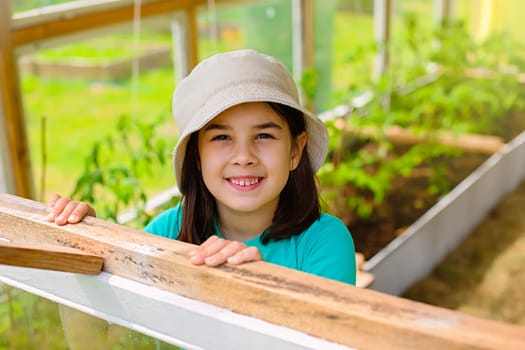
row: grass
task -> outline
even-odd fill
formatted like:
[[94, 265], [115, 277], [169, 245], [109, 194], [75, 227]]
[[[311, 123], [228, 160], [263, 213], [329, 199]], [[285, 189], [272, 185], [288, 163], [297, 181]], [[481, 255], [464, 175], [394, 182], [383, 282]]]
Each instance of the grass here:
[[170, 38], [164, 38], [158, 35], [148, 35], [147, 42], [141, 40], [138, 47], [135, 50], [135, 43], [132, 37], [128, 35], [119, 35], [115, 37], [106, 37], [86, 40], [72, 45], [67, 45], [49, 50], [41, 51], [36, 54], [36, 58], [40, 61], [51, 62], [64, 62], [68, 63], [83, 62], [94, 64], [101, 64], [118, 60], [129, 59], [137, 55], [146, 52], [150, 49], [157, 47], [164, 47], [169, 46]]
[[[171, 69], [163, 69], [146, 73], [141, 76], [138, 83], [137, 100], [133, 103], [132, 81], [117, 82], [53, 79], [47, 80], [30, 77], [23, 78], [23, 87], [27, 116], [29, 141], [35, 181], [38, 189], [37, 193], [41, 192], [39, 180], [42, 173], [41, 120], [45, 115], [47, 140], [46, 151], [47, 160], [46, 167], [46, 182], [44, 196], [39, 200], [44, 200], [53, 192], [68, 194], [73, 188], [74, 182], [83, 169], [84, 160], [88, 155], [95, 141], [100, 140], [114, 132], [119, 117], [123, 115], [132, 115], [142, 120], [153, 120], [160, 115], [169, 115], [171, 94], [173, 90], [174, 80]], [[153, 179], [149, 179], [145, 186], [154, 192], [173, 185], [170, 169], [154, 169], [158, 175]], [[173, 134], [174, 124], [167, 116], [167, 121], [163, 129], [165, 133]], [[172, 135], [173, 146], [177, 135]], [[120, 155], [115, 154], [115, 159]], [[132, 110], [135, 105], [136, 111]]]

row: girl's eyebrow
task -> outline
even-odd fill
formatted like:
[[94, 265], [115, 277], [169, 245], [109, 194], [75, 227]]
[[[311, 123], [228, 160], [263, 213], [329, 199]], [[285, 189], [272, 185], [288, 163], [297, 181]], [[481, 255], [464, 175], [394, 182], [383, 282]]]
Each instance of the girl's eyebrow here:
[[225, 130], [230, 129], [232, 128], [227, 125], [214, 123], [211, 123], [203, 128], [202, 131], [217, 130]]
[[[214, 123], [212, 123], [203, 128], [203, 131], [216, 130], [227, 130], [232, 129], [232, 127], [226, 124]], [[252, 128], [255, 129], [268, 129], [273, 128], [281, 130], [284, 128], [282, 126], [274, 122], [264, 122], [266, 123], [257, 124]]]
[[282, 130], [283, 129], [282, 126], [276, 123], [272, 122], [265, 122], [267, 123], [258, 124], [253, 127], [256, 129], [263, 129], [274, 128]]

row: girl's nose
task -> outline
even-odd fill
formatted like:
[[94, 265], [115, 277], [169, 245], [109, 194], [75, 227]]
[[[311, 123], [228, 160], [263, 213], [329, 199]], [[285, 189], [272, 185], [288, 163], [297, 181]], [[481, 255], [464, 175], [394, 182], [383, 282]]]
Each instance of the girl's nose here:
[[253, 147], [250, 142], [237, 142], [234, 148], [232, 158], [232, 163], [236, 165], [240, 165], [244, 166], [248, 165], [252, 165], [256, 163], [257, 159], [254, 152]]

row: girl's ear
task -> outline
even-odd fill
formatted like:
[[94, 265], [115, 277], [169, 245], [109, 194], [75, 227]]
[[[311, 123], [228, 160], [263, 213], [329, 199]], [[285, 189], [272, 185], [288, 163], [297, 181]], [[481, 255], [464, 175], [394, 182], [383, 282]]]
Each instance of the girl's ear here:
[[299, 164], [300, 161], [308, 138], [306, 131], [303, 131], [295, 138], [291, 154], [290, 161], [290, 171], [292, 171], [296, 169]]

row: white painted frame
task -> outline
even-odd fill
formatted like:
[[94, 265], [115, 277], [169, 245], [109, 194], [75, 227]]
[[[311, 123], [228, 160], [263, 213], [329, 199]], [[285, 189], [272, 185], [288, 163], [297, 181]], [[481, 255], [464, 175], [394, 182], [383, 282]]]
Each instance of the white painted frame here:
[[392, 12], [391, 14], [392, 8], [391, 4], [393, 0], [374, 0], [373, 8], [374, 20], [374, 37], [379, 49], [375, 57], [374, 62], [372, 75], [374, 79], [378, 79], [386, 70], [389, 60], [389, 49], [388, 47], [390, 39]]
[[311, 349], [343, 350], [352, 348], [331, 342], [282, 326], [272, 324], [259, 319], [238, 314], [226, 309], [187, 298], [124, 278], [103, 272], [95, 276], [45, 270], [0, 265], [0, 281], [6, 284], [130, 329], [174, 345], [181, 346], [187, 349], [243, 349], [260, 350], [273, 349], [294, 350]]
[[452, 18], [454, 15], [454, 0], [434, 0], [434, 13], [436, 22], [439, 23], [443, 20]]
[[514, 190], [525, 178], [525, 130], [508, 144], [501, 152], [494, 154], [414, 223], [400, 236], [392, 241], [365, 264], [364, 271], [373, 274], [375, 278], [369, 288], [393, 295], [400, 295], [414, 283], [429, 274], [440, 261], [465, 238], [469, 235], [474, 228], [503, 197]]
[[175, 73], [175, 82], [180, 81], [188, 75], [191, 69], [191, 63], [192, 59], [189, 54], [190, 53], [188, 39], [188, 14], [185, 12], [180, 12], [175, 15], [171, 24], [172, 41], [172, 45]]
[[304, 41], [305, 37], [303, 29], [304, 28], [303, 5], [303, 0], [292, 0], [292, 16], [291, 20], [292, 26], [292, 42], [293, 70], [292, 74], [294, 78], [298, 81], [300, 80], [304, 72], [305, 66], [305, 59], [304, 55], [305, 49]]

